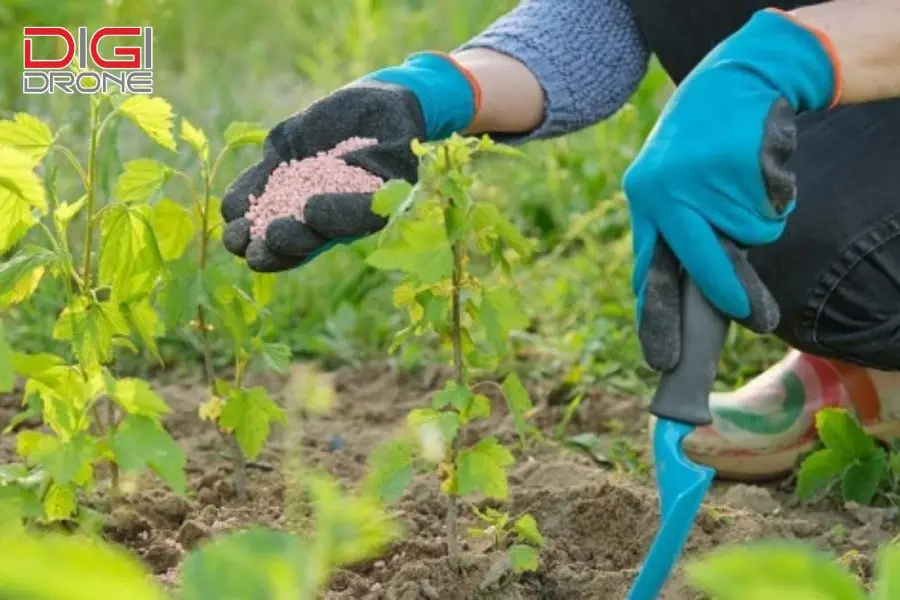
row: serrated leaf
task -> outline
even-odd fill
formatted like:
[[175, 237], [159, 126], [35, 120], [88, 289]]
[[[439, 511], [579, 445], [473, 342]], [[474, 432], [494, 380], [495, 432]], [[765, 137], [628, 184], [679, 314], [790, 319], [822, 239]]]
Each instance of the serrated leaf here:
[[10, 146], [28, 155], [35, 165], [41, 161], [54, 142], [54, 136], [48, 125], [39, 119], [27, 113], [15, 113], [13, 120], [0, 120], [0, 146]]
[[816, 427], [819, 437], [826, 446], [847, 462], [860, 458], [866, 457], [874, 453], [876, 446], [874, 441], [860, 426], [850, 413], [843, 409], [835, 408], [826, 408], [816, 413]]
[[12, 364], [13, 352], [6, 337], [4, 326], [2, 320], [0, 320], [0, 393], [6, 393], [13, 390], [15, 382], [15, 375]]
[[99, 260], [98, 277], [100, 283], [111, 286], [113, 297], [120, 301], [126, 301], [132, 297], [144, 294], [152, 290], [161, 271], [162, 262], [158, 247], [150, 223], [150, 207], [146, 205], [134, 206], [119, 204], [109, 206], [101, 221], [101, 229], [102, 237]]
[[845, 501], [851, 501], [866, 505], [871, 504], [886, 469], [886, 455], [880, 448], [871, 454], [850, 465], [844, 474], [842, 485], [842, 494]]
[[508, 484], [506, 468], [514, 463], [514, 458], [510, 452], [498, 442], [496, 438], [491, 437], [480, 440], [474, 447], [462, 450], [459, 454], [456, 465], [457, 488], [460, 495], [478, 493], [492, 499], [503, 500], [508, 497]]
[[146, 348], [157, 361], [163, 362], [157, 345], [156, 338], [164, 333], [164, 328], [149, 299], [145, 298], [137, 302], [124, 305], [122, 309], [124, 315]]
[[41, 444], [31, 449], [29, 460], [46, 468], [56, 484], [61, 485], [67, 485], [71, 483], [83, 484], [84, 480], [79, 475], [90, 471], [91, 465], [95, 457], [94, 446], [94, 440], [83, 433], [78, 434], [68, 441], [56, 439], [54, 445], [45, 441]]
[[134, 95], [129, 97], [119, 106], [118, 111], [132, 121], [156, 143], [172, 151], [176, 151], [176, 144], [173, 134], [173, 123], [174, 115], [170, 104], [165, 100], [161, 98], [142, 95]]
[[207, 136], [202, 130], [193, 126], [186, 118], [182, 118], [181, 123], [181, 137], [186, 142], [194, 149], [203, 161], [208, 160], [208, 153], [209, 145]]
[[471, 399], [468, 405], [459, 412], [459, 418], [461, 423], [465, 424], [474, 420], [488, 418], [491, 414], [491, 405], [490, 400], [487, 396], [480, 394], [476, 394]]
[[32, 296], [47, 268], [55, 264], [57, 259], [55, 254], [38, 246], [30, 245], [23, 248], [8, 260], [0, 264], [0, 309], [25, 301]]
[[263, 143], [268, 133], [265, 129], [255, 124], [246, 122], [233, 122], [225, 129], [224, 136], [227, 145], [234, 147], [245, 145], [254, 145]]
[[525, 443], [525, 438], [529, 431], [528, 424], [526, 420], [526, 416], [533, 408], [533, 404], [527, 391], [522, 384], [517, 374], [511, 373], [504, 381], [502, 385], [504, 396], [514, 420], [516, 430], [522, 443]]
[[264, 388], [257, 387], [245, 390], [239, 390], [233, 393], [226, 399], [226, 403], [219, 418], [219, 427], [226, 432], [233, 433], [244, 455], [251, 460], [258, 456], [269, 436], [272, 421], [284, 423], [286, 419], [282, 410], [269, 396], [268, 392]]
[[754, 542], [737, 546], [722, 548], [712, 552], [699, 561], [688, 565], [686, 571], [689, 579], [697, 589], [714, 598], [725, 600], [765, 600], [779, 598], [789, 598], [799, 600], [865, 600], [865, 595], [852, 575], [828, 555], [814, 548], [793, 542]]
[[0, 205], [3, 211], [3, 219], [0, 219], [0, 253], [4, 253], [21, 240], [24, 236], [37, 222], [32, 213], [33, 209], [26, 200], [0, 185]]
[[385, 217], [390, 217], [402, 206], [413, 191], [413, 186], [404, 180], [396, 179], [387, 182], [384, 186], [374, 193], [371, 209], [373, 213]]
[[64, 230], [71, 220], [78, 214], [85, 204], [87, 199], [87, 195], [84, 195], [73, 203], [62, 203], [57, 206], [54, 211], [54, 218], [57, 225], [61, 230]]
[[31, 207], [38, 210], [42, 214], [47, 214], [48, 208], [45, 190], [40, 178], [34, 170], [34, 163], [29, 155], [12, 147], [0, 145], [0, 188], [5, 190]]
[[151, 221], [162, 258], [167, 261], [171, 261], [181, 258], [189, 244], [193, 240], [196, 230], [191, 213], [184, 207], [169, 199], [165, 198], [154, 205]]
[[146, 416], [157, 422], [164, 415], [170, 413], [171, 409], [166, 403], [151, 387], [148, 381], [135, 378], [126, 378], [115, 381], [109, 393], [111, 397], [123, 410], [127, 414]]
[[510, 566], [514, 573], [533, 572], [537, 571], [539, 567], [539, 555], [537, 549], [531, 546], [520, 544], [515, 544], [510, 547], [508, 551]]
[[110, 361], [114, 339], [120, 336], [127, 336], [129, 332], [128, 324], [118, 307], [111, 302], [98, 302], [80, 295], [62, 311], [54, 327], [53, 334], [54, 339], [71, 342], [78, 360], [88, 369], [93, 369]]
[[377, 249], [368, 256], [367, 261], [373, 267], [384, 270], [396, 269], [414, 276], [423, 284], [434, 284], [451, 275], [453, 261], [451, 249], [443, 224], [433, 221], [407, 221], [399, 223], [400, 238]]
[[117, 464], [126, 472], [134, 473], [149, 467], [175, 492], [180, 495], [185, 494], [187, 484], [185, 472], [186, 456], [172, 436], [150, 417], [138, 415], [127, 415], [113, 435], [110, 443]]
[[260, 349], [260, 353], [268, 367], [279, 373], [285, 373], [290, 366], [292, 355], [291, 349], [287, 344], [263, 342]]
[[137, 600], [164, 600], [165, 596], [152, 578], [148, 569], [126, 551], [84, 535], [45, 533], [41, 535], [13, 535], [0, 537], [0, 552], [5, 557], [4, 566], [0, 571], [0, 588], [11, 598], [27, 598], [31, 600], [98, 600], [102, 598]]
[[529, 514], [525, 514], [516, 520], [514, 527], [515, 531], [524, 541], [537, 546], [543, 545], [544, 539], [540, 532], [535, 518]]
[[180, 600], [210, 600], [214, 598], [268, 598], [273, 599], [305, 598], [314, 588], [316, 561], [312, 559], [303, 538], [282, 531], [267, 531], [256, 525], [246, 530], [217, 537], [187, 557], [182, 568]]
[[162, 188], [170, 178], [173, 171], [165, 165], [155, 160], [142, 158], [127, 162], [124, 170], [119, 176], [116, 183], [114, 195], [119, 202], [141, 202], [145, 201]]
[[453, 406], [456, 410], [461, 410], [467, 407], [472, 396], [471, 392], [465, 386], [459, 386], [454, 380], [449, 380], [443, 389], [432, 396], [432, 408], [439, 410], [447, 406]]
[[44, 513], [47, 520], [51, 522], [68, 519], [73, 516], [77, 508], [75, 492], [72, 486], [68, 485], [59, 485], [54, 482], [50, 486], [44, 496], [43, 503]]
[[403, 440], [389, 440], [379, 446], [370, 453], [367, 460], [369, 471], [364, 487], [367, 493], [377, 498], [384, 503], [391, 504], [400, 499], [413, 478], [412, 457], [412, 448]]
[[160, 310], [164, 323], [171, 329], [185, 324], [196, 317], [199, 306], [210, 307], [211, 303], [204, 284], [204, 273], [199, 271], [192, 260], [184, 259], [167, 264], [167, 272], [157, 297], [157, 306]]

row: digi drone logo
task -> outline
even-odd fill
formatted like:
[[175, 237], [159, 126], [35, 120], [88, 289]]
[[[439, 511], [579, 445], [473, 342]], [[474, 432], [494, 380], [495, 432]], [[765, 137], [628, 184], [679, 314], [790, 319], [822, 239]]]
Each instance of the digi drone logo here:
[[[92, 94], [119, 90], [128, 94], [152, 94], [153, 90], [153, 27], [101, 27], [89, 37], [87, 27], [78, 27], [74, 36], [66, 27], [46, 26], [24, 27], [23, 78], [23, 94], [52, 94], [60, 91], [67, 94]], [[35, 58], [33, 45], [34, 38], [58, 38], [66, 48], [62, 58]], [[105, 37], [120, 36], [140, 38], [142, 45], [114, 46], [111, 50], [112, 58], [104, 58], [99, 51], [100, 43]]]

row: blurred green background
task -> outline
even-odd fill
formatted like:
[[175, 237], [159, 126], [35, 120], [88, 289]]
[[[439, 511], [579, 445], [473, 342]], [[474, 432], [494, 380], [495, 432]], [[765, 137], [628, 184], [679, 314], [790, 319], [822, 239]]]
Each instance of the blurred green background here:
[[[451, 50], [517, 3], [512, 0], [284, 0], [227, 2], [222, 0], [4, 0], [0, 7], [0, 108], [5, 118], [16, 110], [35, 113], [65, 131], [72, 146], [86, 147], [87, 98], [61, 95], [42, 97], [21, 96], [21, 32], [24, 25], [152, 25], [155, 31], [155, 93], [170, 100], [176, 112], [214, 134], [213, 151], [223, 129], [233, 121], [252, 121], [269, 127], [334, 88], [373, 69], [401, 61], [408, 52], [424, 49]], [[549, 377], [575, 388], [586, 386], [645, 395], [653, 381], [640, 356], [633, 327], [628, 216], [618, 179], [649, 130], [670, 89], [668, 78], [655, 65], [632, 101], [609, 121], [564, 138], [527, 144], [525, 160], [490, 160], [479, 167], [484, 183], [478, 191], [504, 207], [527, 234], [539, 240], [539, 253], [518, 271], [532, 326], [517, 336], [517, 367], [532, 377]], [[404, 316], [392, 307], [390, 277], [364, 266], [367, 241], [331, 251], [307, 267], [279, 277], [273, 327], [298, 357], [313, 356], [337, 365], [384, 357], [392, 334], [402, 327]], [[50, 285], [28, 304], [17, 308], [7, 321], [16, 347], [31, 351], [59, 350], [49, 333], [62, 303]], [[737, 386], [779, 356], [781, 345], [732, 329], [719, 386]], [[145, 155], [156, 156], [185, 169], [190, 157], [163, 155], [140, 136], [121, 134], [103, 152], [100, 177], [107, 191], [126, 160]], [[199, 355], [197, 342], [186, 332], [170, 332], [161, 344], [171, 368], [189, 367]], [[217, 191], [257, 156], [249, 150], [232, 155], [224, 164]], [[405, 346], [398, 357], [405, 368], [416, 368], [434, 358], [434, 348]], [[247, 270], [219, 248], [216, 260], [226, 261], [235, 280], [246, 280]], [[62, 197], [73, 184], [62, 170], [56, 180]], [[146, 371], [148, 362], [138, 359], [127, 368]], [[227, 348], [219, 348], [221, 363], [228, 362]]]

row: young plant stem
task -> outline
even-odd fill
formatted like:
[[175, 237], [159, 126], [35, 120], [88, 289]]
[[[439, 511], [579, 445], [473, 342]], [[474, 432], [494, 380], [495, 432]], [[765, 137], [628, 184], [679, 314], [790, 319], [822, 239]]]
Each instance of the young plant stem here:
[[[209, 216], [211, 193], [211, 174], [208, 165], [204, 165], [204, 174], [203, 199], [200, 207], [201, 219], [201, 227], [199, 257], [199, 269], [202, 273], [206, 268], [209, 243]], [[205, 382], [210, 394], [214, 393], [215, 374], [212, 358], [212, 346], [204, 307], [198, 304], [197, 311], [197, 323], [200, 330], [201, 342], [203, 354]], [[246, 462], [242, 452], [234, 436], [225, 434], [232, 455], [235, 490], [239, 502], [244, 503], [247, 499]]]
[[[461, 292], [463, 273], [462, 256], [463, 252], [461, 243], [458, 239], [452, 245], [453, 264], [452, 281], [452, 313], [451, 318], [453, 354], [453, 361], [457, 385], [464, 386], [464, 369], [462, 353]], [[458, 570], [460, 565], [459, 554], [457, 493], [451, 492], [448, 497], [447, 513], [446, 517], [448, 556], [452, 568]], [[457, 435], [452, 442], [450, 456], [451, 463], [456, 466], [460, 434]]]
[[90, 111], [91, 127], [91, 134], [88, 159], [88, 170], [86, 180], [86, 205], [84, 261], [82, 280], [82, 289], [85, 293], [90, 290], [92, 283], [92, 255], [94, 220], [96, 193], [96, 159], [98, 142], [100, 130], [99, 121], [99, 106], [92, 98]]

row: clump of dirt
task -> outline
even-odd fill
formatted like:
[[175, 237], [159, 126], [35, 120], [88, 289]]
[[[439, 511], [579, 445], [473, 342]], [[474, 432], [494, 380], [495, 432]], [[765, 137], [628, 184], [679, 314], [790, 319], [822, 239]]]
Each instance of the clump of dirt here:
[[[624, 598], [658, 526], [658, 500], [653, 481], [555, 441], [554, 432], [567, 407], [554, 396], [555, 384], [549, 382], [530, 387], [537, 409], [534, 418], [548, 441], [527, 448], [510, 474], [511, 496], [507, 509], [514, 515], [528, 512], [535, 516], [546, 540], [539, 572], [512, 578], [501, 549], [488, 548], [482, 541], [464, 540], [462, 573], [452, 570], [445, 556], [443, 522], [446, 499], [439, 494], [434, 476], [418, 476], [392, 511], [401, 516], [408, 534], [380, 558], [337, 573], [325, 597], [331, 600], [603, 599]], [[336, 405], [329, 415], [304, 420], [302, 428], [278, 430], [260, 457], [249, 465], [249, 501], [243, 506], [236, 501], [225, 439], [197, 416], [197, 407], [205, 400], [202, 383], [190, 379], [157, 386], [174, 410], [165, 424], [187, 451], [191, 498], [179, 499], [149, 476], [111, 510], [104, 530], [106, 537], [137, 552], [164, 583], [177, 585], [179, 565], [185, 554], [212, 536], [254, 523], [292, 529], [305, 521], [304, 509], [295, 505], [297, 477], [290, 473], [291, 459], [301, 455], [306, 464], [325, 469], [351, 487], [365, 475], [367, 454], [402, 424], [409, 410], [428, 404], [432, 392], [441, 388], [447, 374], [436, 368], [417, 374], [402, 374], [387, 363], [374, 363], [335, 372]], [[872, 558], [877, 548], [897, 534], [896, 511], [829, 504], [799, 508], [784, 481], [762, 486], [717, 482], [697, 521], [684, 556], [690, 559], [726, 543], [767, 538], [806, 539], [834, 552], [864, 581], [872, 577]], [[568, 424], [567, 434], [610, 432], [610, 421], [638, 455], [646, 457], [646, 408], [634, 398], [595, 395], [584, 398]], [[513, 422], [499, 401], [494, 403], [492, 420], [478, 427], [511, 442], [515, 438]], [[660, 597], [669, 600], [700, 599], [678, 571]], [[294, 412], [285, 379], [271, 377], [252, 383], [265, 385]], [[11, 417], [19, 401], [12, 396], [0, 397], [0, 417]], [[94, 502], [98, 508], [109, 504], [101, 494]], [[10, 438], [0, 450], [10, 456]]]

